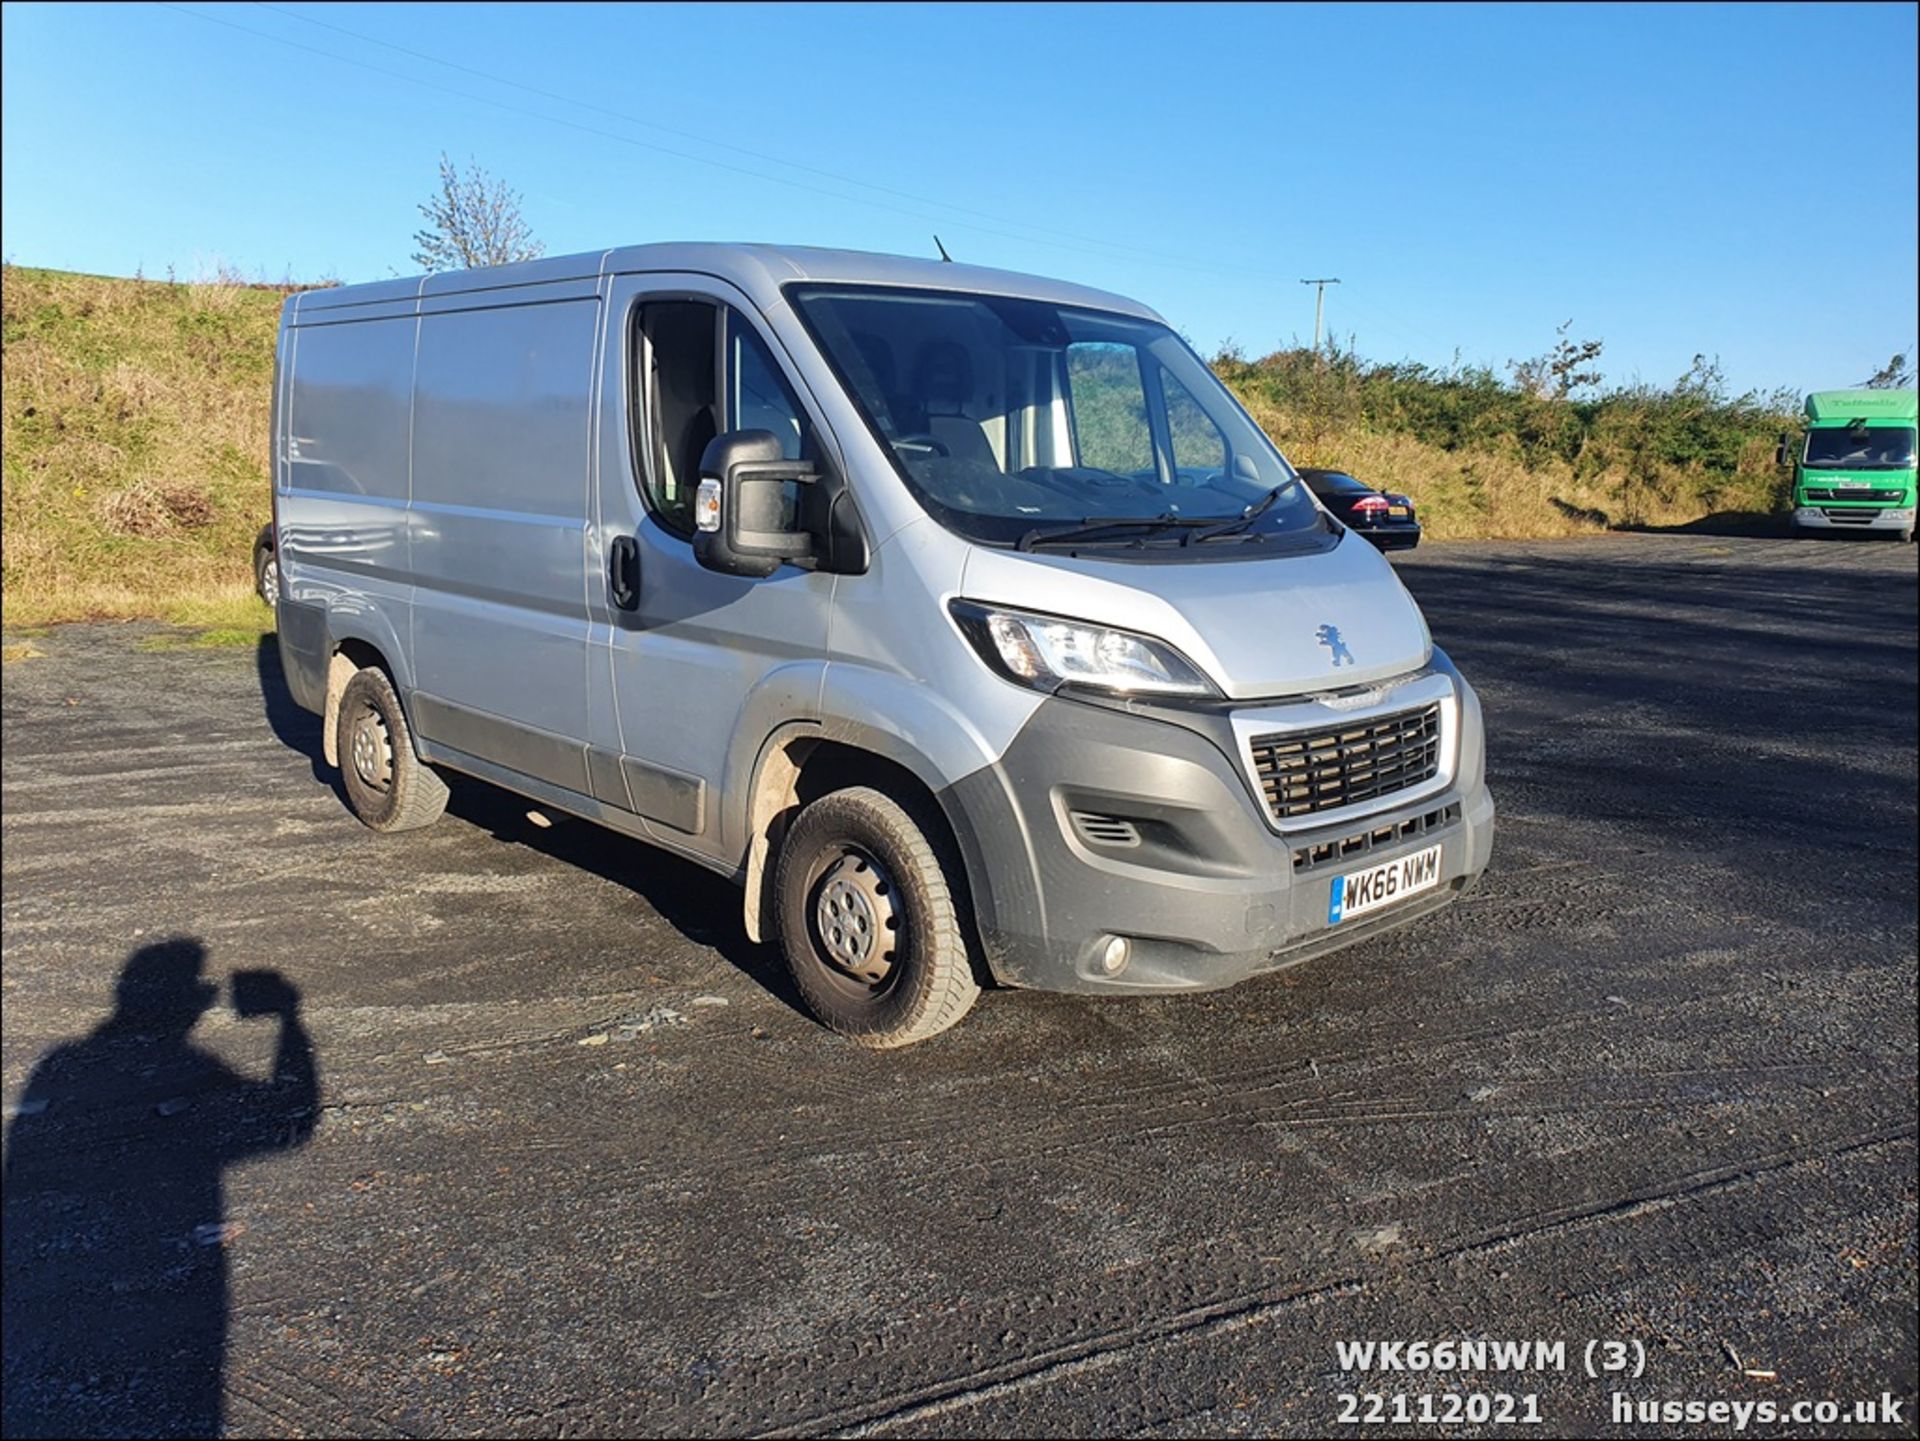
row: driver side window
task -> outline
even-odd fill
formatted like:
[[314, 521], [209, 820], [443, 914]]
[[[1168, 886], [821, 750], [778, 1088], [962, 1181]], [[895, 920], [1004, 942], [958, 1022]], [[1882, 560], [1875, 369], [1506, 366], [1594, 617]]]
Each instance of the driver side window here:
[[780, 440], [784, 459], [814, 458], [811, 429], [794, 394], [761, 337], [737, 311], [707, 300], [651, 300], [642, 307], [635, 333], [636, 373], [644, 377], [644, 412], [651, 449], [639, 471], [650, 509], [664, 526], [686, 537], [693, 533], [692, 509], [701, 458], [709, 442], [726, 431], [745, 429], [769, 430]]
[[811, 433], [802, 408], [768, 349], [765, 341], [737, 311], [729, 309], [726, 316], [728, 395], [726, 430], [756, 429], [770, 431], [781, 441], [783, 459], [795, 460], [812, 457]]

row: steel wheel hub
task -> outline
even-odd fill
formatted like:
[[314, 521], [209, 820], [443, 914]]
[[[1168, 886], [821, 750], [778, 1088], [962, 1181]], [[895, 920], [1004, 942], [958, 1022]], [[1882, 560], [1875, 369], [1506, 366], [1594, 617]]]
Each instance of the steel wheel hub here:
[[377, 713], [369, 709], [363, 712], [355, 724], [351, 743], [352, 761], [357, 775], [362, 782], [378, 790], [386, 790], [390, 784], [392, 772], [392, 754], [390, 737], [383, 721]]
[[842, 856], [825, 872], [817, 892], [815, 926], [824, 955], [834, 966], [871, 985], [884, 981], [893, 968], [897, 919], [893, 885], [884, 870], [869, 856], [851, 853]]

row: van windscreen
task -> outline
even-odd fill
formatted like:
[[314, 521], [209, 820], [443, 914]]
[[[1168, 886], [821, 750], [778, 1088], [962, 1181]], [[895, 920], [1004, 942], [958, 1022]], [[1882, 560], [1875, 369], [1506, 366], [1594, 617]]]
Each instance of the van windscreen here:
[[[1175, 545], [1197, 537], [1220, 542], [1291, 533], [1326, 535], [1325, 521], [1288, 464], [1186, 345], [1163, 324], [1031, 300], [957, 292], [797, 287], [790, 294], [805, 324], [911, 488], [936, 519], [972, 539], [1010, 545], [1061, 526], [1116, 521], [1115, 529], [1078, 539], [1085, 546]], [[1206, 522], [1244, 522], [1216, 535]]]

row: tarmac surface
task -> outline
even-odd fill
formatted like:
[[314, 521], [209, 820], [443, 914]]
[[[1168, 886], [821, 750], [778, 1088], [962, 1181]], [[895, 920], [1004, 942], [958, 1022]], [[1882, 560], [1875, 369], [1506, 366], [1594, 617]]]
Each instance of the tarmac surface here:
[[[1916, 549], [1896, 544], [1644, 535], [1569, 542], [1431, 545], [1395, 562], [1486, 707], [1500, 838], [1481, 888], [1440, 918], [1225, 992], [1141, 1001], [990, 992], [954, 1032], [904, 1053], [867, 1054], [801, 1015], [774, 952], [747, 943], [726, 881], [581, 822], [534, 825], [523, 801], [468, 781], [436, 827], [382, 839], [351, 819], [318, 758], [318, 722], [286, 699], [274, 651], [152, 652], [153, 627], [62, 627], [4, 669], [5, 1433], [421, 1434], [1240, 1434], [1344, 1431], [1342, 1394], [1377, 1393], [1440, 1409], [1480, 1392], [1536, 1396], [1540, 1425], [1451, 1428], [1497, 1434], [1684, 1434], [1684, 1424], [1613, 1424], [1613, 1392], [1635, 1402], [1902, 1399], [1893, 1425], [1773, 1427], [1771, 1434], [1913, 1434], [1916, 1351]], [[1340, 1341], [1563, 1341], [1564, 1371], [1343, 1373]], [[1621, 1342], [1636, 1378], [1586, 1375], [1587, 1342]]]

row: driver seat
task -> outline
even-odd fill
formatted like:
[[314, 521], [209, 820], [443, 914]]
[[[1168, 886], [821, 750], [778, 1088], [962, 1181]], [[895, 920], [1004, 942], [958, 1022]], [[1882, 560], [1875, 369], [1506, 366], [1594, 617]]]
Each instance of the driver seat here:
[[922, 345], [916, 354], [912, 374], [912, 390], [915, 398], [925, 410], [926, 433], [941, 444], [952, 459], [999, 470], [999, 465], [981, 424], [965, 412], [974, 395], [972, 356], [963, 344], [949, 340], [932, 340]]

